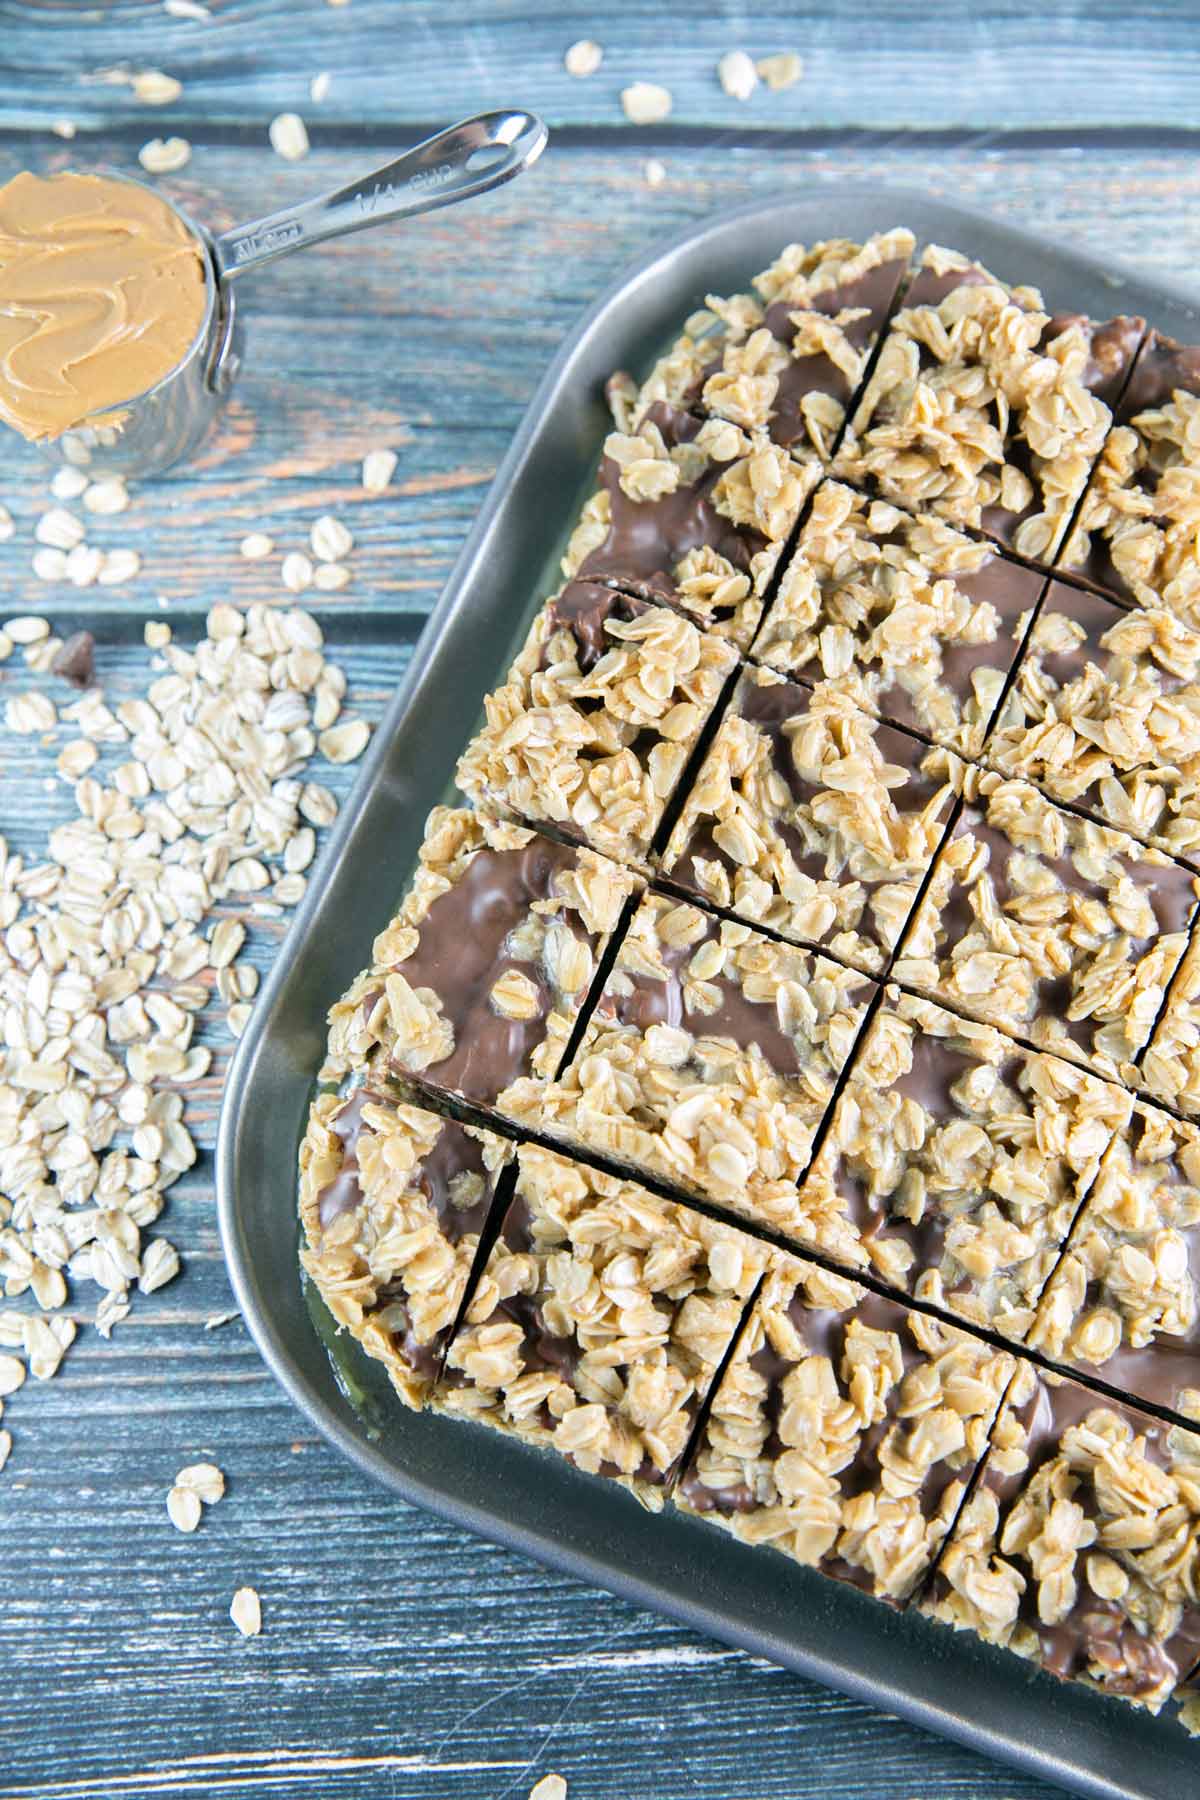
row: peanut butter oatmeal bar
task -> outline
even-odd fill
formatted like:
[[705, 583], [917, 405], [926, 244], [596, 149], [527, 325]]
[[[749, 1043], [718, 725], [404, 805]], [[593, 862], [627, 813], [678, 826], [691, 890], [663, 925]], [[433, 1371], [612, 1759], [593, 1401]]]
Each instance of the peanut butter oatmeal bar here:
[[561, 566], [567, 578], [610, 583], [645, 598], [666, 601], [745, 651], [762, 616], [763, 599], [781, 551], [818, 476], [817, 468], [798, 464], [761, 431], [747, 431], [724, 419], [705, 420], [661, 402], [650, 406], [636, 431], [610, 433], [605, 442], [597, 490], [582, 511]]
[[434, 1406], [559, 1451], [580, 1469], [620, 1481], [650, 1510], [660, 1510], [689, 1438], [696, 1414], [737, 1330], [769, 1252], [742, 1233], [535, 1145], [519, 1148], [515, 1193], [459, 1331], [450, 1345]]
[[722, 1526], [745, 1543], [769, 1546], [898, 1607], [904, 1605], [934, 1561], [956, 1517], [1016, 1365], [1014, 1357], [947, 1324], [867, 1292], [852, 1282], [788, 1258], [779, 1258], [771, 1269], [717, 1393], [693, 1457], [676, 1489], [675, 1504]]
[[1033, 287], [1011, 287], [955, 252], [930, 245], [892, 323], [835, 463], [835, 473], [916, 512], [932, 512], [961, 528], [986, 533], [1033, 562], [1052, 563], [1108, 432], [1146, 321], [1122, 316], [1101, 325], [1076, 314], [1051, 315]]
[[930, 1002], [889, 989], [854, 1056], [828, 1131], [800, 1192], [800, 1214], [843, 1219], [860, 1262], [891, 1286], [1021, 1342], [1029, 1332], [1038, 1301], [1111, 1138], [1126, 1124], [1131, 1096], [1055, 1055], [1026, 1052], [996, 1030], [958, 1017]]
[[815, 1210], [803, 1207], [796, 1183], [810, 1160], [814, 1131], [829, 1106], [837, 1076], [849, 1055], [876, 986], [864, 975], [683, 903], [651, 893], [639, 906], [572, 1063], [554, 1083], [516, 1082], [500, 1101], [508, 1116], [614, 1158], [635, 1173], [646, 1172], [836, 1256], [854, 1258], [858, 1247], [839, 1197]]
[[644, 859], [690, 753], [738, 658], [732, 647], [667, 607], [649, 604], [596, 582], [572, 582], [542, 607], [504, 684], [486, 698], [486, 723], [460, 758], [456, 780], [475, 804], [532, 822], [550, 822], [563, 834], [622, 861]]
[[921, 1609], [934, 1617], [1015, 1651], [1061, 1679], [1077, 1680], [1157, 1713], [1200, 1656], [1200, 1437], [1059, 1378], [1022, 1366], [977, 1486], [950, 1538]]
[[874, 235], [861, 245], [847, 239], [788, 245], [769, 268], [753, 278], [754, 293], [710, 297], [635, 396], [631, 413], [637, 423], [657, 401], [729, 420], [744, 429], [766, 429], [773, 441], [805, 461], [828, 462], [915, 248], [911, 232], [898, 228]]
[[937, 859], [893, 970], [894, 979], [1045, 1049], [1074, 1058], [1115, 1081], [1131, 1078], [1131, 1064], [1147, 1043], [1188, 940], [1188, 931], [1200, 901], [1200, 876], [1152, 848], [1055, 805], [1026, 782], [960, 765], [956, 778], [969, 797]]
[[765, 668], [746, 668], [669, 841], [661, 866], [671, 881], [702, 899], [792, 939], [824, 949], [868, 972], [879, 973], [888, 963], [949, 821], [954, 791], [946, 775], [947, 756], [862, 712], [826, 689], [814, 693]]
[[470, 1276], [478, 1242], [511, 1148], [495, 1136], [398, 1102], [372, 1070], [347, 1098], [326, 1092], [313, 1101], [300, 1151], [300, 1208], [305, 1237], [300, 1260], [338, 1324], [384, 1365], [397, 1394], [408, 1407], [421, 1408], [429, 1395]]
[[371, 964], [332, 1010], [324, 1080], [336, 1081], [368, 1060], [425, 1088], [487, 1107], [516, 1078], [544, 1079], [555, 1074], [602, 949], [639, 882], [629, 871], [590, 850], [572, 847], [487, 815], [441, 806], [430, 813], [416, 875], [393, 921], [375, 940]]
[[1200, 1312], [1196, 1290], [1200, 1273], [1200, 1131], [1157, 1108], [1136, 1103], [1129, 1129], [1113, 1140], [1062, 1260], [1044, 1295], [1030, 1344], [1055, 1360], [1068, 1361], [1132, 1396], [1196, 1419], [1200, 1418]]
[[886, 501], [868, 498], [832, 480], [819, 488], [753, 652], [755, 660], [813, 683], [827, 683], [861, 707], [965, 754], [978, 754], [1046, 579], [926, 512], [915, 519]]
[[1164, 605], [1189, 624], [1200, 628], [1200, 552], [1197, 547], [1197, 526], [1200, 521], [1200, 348], [1184, 346], [1156, 331], [1149, 332], [1118, 411], [1117, 424], [1105, 444], [1062, 563], [1105, 591], [1152, 606]]
[[1008, 773], [1034, 781], [1053, 795], [1107, 823], [1183, 856], [1200, 854], [1200, 635], [1161, 606], [1127, 611], [1104, 597], [1057, 579], [1049, 584], [1018, 671], [984, 751], [985, 760]]

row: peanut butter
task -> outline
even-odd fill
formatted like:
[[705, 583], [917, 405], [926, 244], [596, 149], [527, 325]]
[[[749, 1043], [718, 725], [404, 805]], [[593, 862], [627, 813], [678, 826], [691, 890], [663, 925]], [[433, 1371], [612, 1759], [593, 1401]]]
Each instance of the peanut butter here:
[[170, 372], [186, 355], [203, 323], [206, 309], [204, 247], [168, 204], [141, 185], [103, 176], [67, 173], [45, 178], [22, 172], [0, 189], [0, 417], [29, 440], [52, 438], [135, 398]]

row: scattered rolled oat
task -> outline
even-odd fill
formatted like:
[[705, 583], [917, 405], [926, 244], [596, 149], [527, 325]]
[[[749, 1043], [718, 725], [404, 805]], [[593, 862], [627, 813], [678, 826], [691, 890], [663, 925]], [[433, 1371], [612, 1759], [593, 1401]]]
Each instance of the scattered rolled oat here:
[[567, 1800], [568, 1790], [566, 1780], [556, 1773], [549, 1773], [540, 1779], [530, 1792], [529, 1800]]
[[179, 98], [183, 91], [182, 82], [158, 70], [152, 69], [133, 74], [130, 82], [135, 98], [143, 104], [157, 106], [170, 104]]
[[301, 552], [291, 552], [284, 558], [280, 573], [284, 586], [294, 593], [304, 592], [313, 582], [313, 565], [309, 558]]
[[251, 1587], [242, 1587], [235, 1593], [230, 1609], [230, 1616], [240, 1634], [246, 1638], [259, 1635], [261, 1631], [261, 1605], [259, 1597], [255, 1589]]
[[97, 515], [112, 515], [125, 511], [130, 503], [128, 489], [122, 479], [114, 477], [98, 480], [87, 484], [83, 492], [83, 502], [85, 509]]
[[200, 1522], [202, 1513], [202, 1503], [199, 1495], [191, 1489], [176, 1485], [168, 1492], [166, 1506], [170, 1521], [178, 1531], [185, 1533], [195, 1532]]
[[0, 542], [8, 541], [14, 535], [15, 525], [8, 508], [0, 504]]
[[362, 461], [362, 484], [366, 492], [371, 495], [377, 495], [386, 491], [390, 484], [398, 462], [397, 452], [386, 448], [369, 451]]
[[207, 1506], [215, 1505], [225, 1495], [225, 1478], [221, 1469], [211, 1462], [201, 1462], [187, 1466], [180, 1470], [175, 1479], [175, 1487], [195, 1494]]
[[600, 67], [603, 57], [602, 47], [593, 40], [583, 39], [575, 42], [569, 47], [564, 56], [564, 66], [568, 74], [578, 78], [585, 78], [595, 73]]
[[55, 498], [61, 500], [69, 500], [80, 497], [89, 486], [89, 479], [83, 471], [69, 464], [65, 464], [55, 472], [51, 482], [51, 491]]
[[118, 585], [138, 574], [141, 567], [141, 558], [137, 551], [127, 548], [120, 548], [103, 554], [96, 578], [102, 586]]
[[152, 174], [169, 174], [181, 170], [190, 161], [191, 147], [189, 141], [181, 137], [175, 136], [166, 139], [154, 138], [144, 144], [138, 152], [138, 161], [145, 171]]
[[620, 98], [623, 109], [628, 119], [634, 124], [643, 125], [661, 122], [670, 115], [673, 104], [672, 93], [666, 88], [657, 84], [639, 81], [622, 90]]
[[320, 733], [317, 745], [330, 762], [341, 764], [355, 760], [365, 749], [369, 736], [369, 728], [362, 718], [348, 718], [335, 727]]
[[313, 554], [319, 561], [326, 563], [336, 563], [347, 555], [353, 546], [353, 536], [342, 522], [332, 515], [323, 515], [317, 519], [311, 530], [310, 541]]
[[330, 89], [332, 77], [328, 71], [322, 71], [313, 77], [310, 83], [310, 98], [313, 103], [320, 104], [326, 99]]
[[294, 113], [281, 113], [271, 121], [268, 134], [272, 149], [282, 158], [289, 161], [300, 161], [307, 155], [310, 147], [306, 127], [301, 117]]
[[208, 7], [200, 3], [200, 0], [163, 0], [163, 10], [170, 16], [198, 22], [206, 22], [211, 20], [212, 14]]
[[270, 556], [274, 549], [274, 542], [270, 536], [260, 531], [246, 535], [242, 540], [239, 547], [241, 556], [245, 559], [253, 561], [262, 560]]
[[718, 78], [725, 93], [731, 97], [743, 102], [749, 99], [759, 84], [759, 73], [748, 53], [739, 48], [726, 53], [720, 60], [717, 66]]
[[40, 517], [35, 527], [35, 538], [40, 544], [68, 551], [81, 544], [85, 535], [85, 528], [79, 519], [61, 506], [50, 509]]
[[4, 630], [14, 644], [26, 646], [47, 638], [50, 634], [49, 622], [44, 618], [37, 615], [18, 615], [6, 621]]
[[64, 551], [51, 547], [43, 547], [34, 553], [31, 562], [33, 573], [41, 580], [49, 582], [64, 579], [66, 571], [66, 557]]
[[75, 122], [69, 119], [64, 118], [53, 121], [51, 125], [51, 131], [57, 136], [65, 140], [71, 140], [76, 136], [77, 128]]
[[644, 169], [644, 174], [647, 185], [652, 188], [656, 188], [662, 185], [666, 178], [666, 168], [660, 159], [647, 159]]
[[800, 80], [804, 71], [803, 59], [794, 50], [767, 56], [758, 60], [756, 64], [757, 73], [771, 91], [782, 91], [792, 86]]

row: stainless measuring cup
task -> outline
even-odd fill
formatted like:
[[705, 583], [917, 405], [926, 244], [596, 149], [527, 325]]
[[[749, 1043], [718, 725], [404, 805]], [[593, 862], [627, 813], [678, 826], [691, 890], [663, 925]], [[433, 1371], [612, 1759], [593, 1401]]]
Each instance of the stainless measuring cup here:
[[222, 406], [240, 367], [240, 331], [233, 288], [243, 276], [295, 250], [387, 221], [417, 216], [477, 196], [512, 179], [538, 159], [548, 139], [547, 129], [537, 116], [520, 109], [483, 113], [436, 134], [393, 161], [341, 188], [214, 236], [178, 207], [173, 208], [205, 250], [206, 305], [203, 320], [185, 357], [155, 385], [41, 446], [47, 454], [95, 473], [137, 477], [157, 473], [192, 453], [204, 438]]

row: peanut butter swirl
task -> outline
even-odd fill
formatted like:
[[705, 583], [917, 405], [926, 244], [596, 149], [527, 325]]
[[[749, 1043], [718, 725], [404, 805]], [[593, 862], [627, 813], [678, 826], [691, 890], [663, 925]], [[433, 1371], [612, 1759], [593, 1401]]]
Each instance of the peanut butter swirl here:
[[0, 189], [0, 416], [29, 440], [52, 438], [132, 399], [164, 377], [186, 354], [203, 322], [207, 303], [202, 245], [175, 212], [155, 194], [137, 184], [103, 176], [67, 173], [45, 178], [22, 172]]

